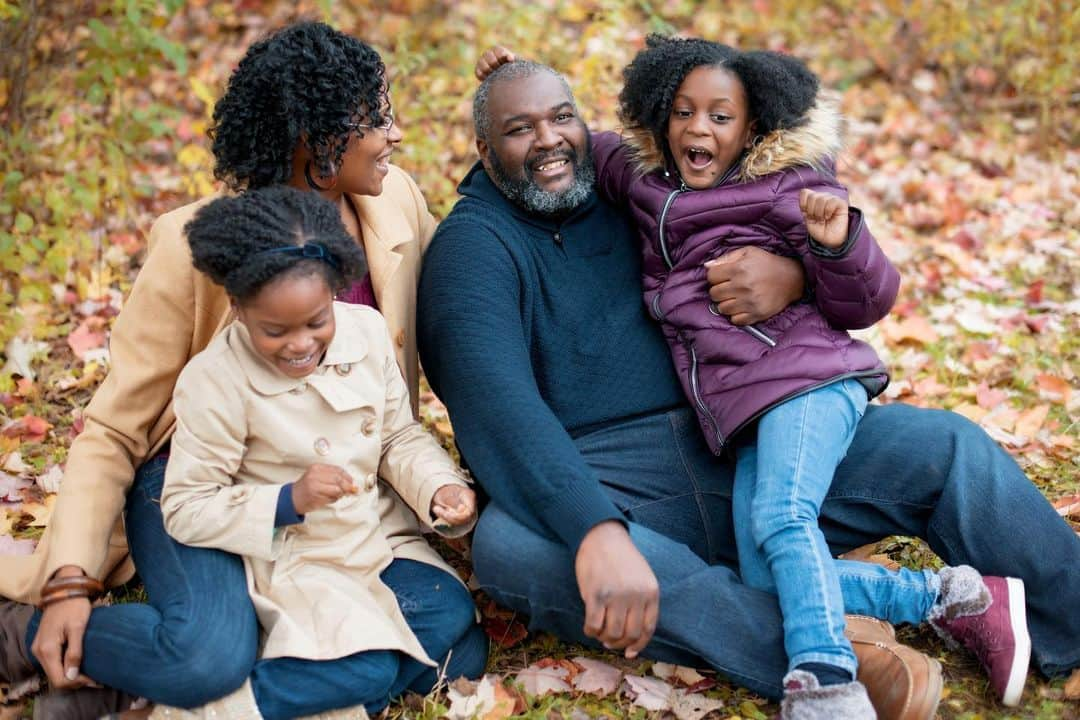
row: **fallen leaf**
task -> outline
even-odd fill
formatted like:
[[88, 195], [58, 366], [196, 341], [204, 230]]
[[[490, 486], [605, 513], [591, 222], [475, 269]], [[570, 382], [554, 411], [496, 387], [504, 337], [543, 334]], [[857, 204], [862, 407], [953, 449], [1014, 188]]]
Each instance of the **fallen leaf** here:
[[1061, 517], [1069, 517], [1073, 515], [1080, 515], [1080, 493], [1062, 498], [1054, 502], [1053, 506]]
[[1080, 668], [1074, 671], [1064, 685], [1064, 698], [1071, 700], [1076, 700], [1080, 699]]
[[576, 690], [604, 697], [616, 691], [623, 674], [620, 670], [604, 662], [584, 657], [575, 657], [572, 661], [582, 668], [581, 672], [573, 678], [572, 685]]
[[450, 702], [450, 707], [445, 716], [449, 720], [473, 720], [478, 717], [487, 720], [502, 720], [513, 713], [514, 705], [513, 699], [503, 691], [502, 696], [497, 696], [497, 692], [501, 685], [497, 676], [485, 675], [479, 682], [473, 682], [460, 678], [449, 685], [447, 691], [447, 698]]
[[35, 480], [36, 484], [46, 493], [55, 493], [59, 492], [60, 485], [63, 478], [63, 468], [59, 465], [54, 464], [47, 469], [44, 473], [38, 476]]
[[31, 539], [22, 540], [16, 539], [9, 535], [0, 535], [0, 556], [25, 555], [31, 555], [36, 545], [36, 541]]
[[1042, 427], [1048, 414], [1050, 407], [1049, 405], [1040, 405], [1023, 412], [1018, 419], [1014, 428], [1014, 433], [1023, 438], [1033, 438], [1039, 431]]
[[664, 680], [676, 679], [685, 685], [693, 685], [702, 681], [706, 678], [693, 668], [665, 663], [661, 662], [653, 663], [652, 670], [653, 674]]
[[6, 424], [0, 434], [10, 438], [19, 438], [27, 442], [41, 442], [45, 437], [47, 433], [53, 426], [42, 418], [32, 415], [26, 415]]
[[22, 498], [18, 491], [31, 485], [31, 481], [2, 472], [0, 472], [0, 502], [21, 502]]
[[984, 382], [980, 382], [976, 391], [976, 401], [979, 406], [988, 410], [992, 409], [1004, 402], [1008, 398], [1007, 394], [1003, 391], [991, 388]]
[[20, 508], [21, 512], [25, 515], [29, 515], [32, 519], [28, 524], [29, 527], [46, 527], [56, 502], [56, 494], [46, 495], [42, 502], [24, 502]]
[[1042, 398], [1056, 403], [1067, 404], [1071, 393], [1072, 388], [1064, 378], [1049, 374], [1040, 374], [1036, 376], [1035, 380]]
[[16, 374], [33, 380], [37, 377], [32, 367], [32, 362], [35, 357], [46, 352], [50, 346], [46, 342], [29, 340], [16, 336], [10, 340], [5, 348], [4, 353], [7, 360], [4, 367], [0, 370], [0, 374]]
[[881, 322], [881, 331], [887, 341], [896, 344], [906, 341], [911, 341], [921, 344], [930, 344], [935, 342], [941, 337], [926, 318], [918, 315], [912, 315], [899, 321], [894, 321], [889, 318]]
[[1, 469], [9, 473], [24, 474], [30, 469], [23, 461], [20, 452], [15, 451], [8, 454]]
[[564, 678], [569, 674], [565, 668], [557, 667], [539, 667], [534, 664], [521, 671], [516, 675], [515, 680], [522, 685], [526, 692], [531, 695], [542, 695], [552, 692], [559, 693], [572, 691], [571, 687]]
[[107, 320], [98, 316], [92, 316], [87, 318], [70, 333], [67, 339], [67, 343], [77, 357], [81, 360], [86, 360], [89, 352], [104, 347], [106, 340], [106, 332]]
[[679, 689], [675, 689], [671, 705], [671, 710], [678, 720], [699, 720], [709, 713], [719, 710], [724, 707], [724, 703], [721, 699], [711, 698], [699, 693], [694, 693]]
[[666, 682], [656, 678], [642, 677], [627, 675], [624, 679], [623, 692], [631, 699], [633, 704], [651, 711], [670, 711], [673, 698], [673, 687]]

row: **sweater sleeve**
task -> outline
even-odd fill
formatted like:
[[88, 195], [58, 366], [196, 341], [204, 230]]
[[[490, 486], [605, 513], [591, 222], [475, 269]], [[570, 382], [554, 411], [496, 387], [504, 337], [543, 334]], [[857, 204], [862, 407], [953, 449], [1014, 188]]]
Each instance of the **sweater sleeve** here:
[[557, 534], [574, 553], [591, 527], [608, 520], [625, 520], [601, 487], [596, 473], [588, 466], [562, 424], [542, 398], [533, 372], [521, 308], [527, 279], [522, 277], [510, 253], [494, 231], [453, 215], [441, 224], [425, 259], [419, 292], [418, 327], [422, 362], [431, 386], [447, 405], [459, 449], [477, 480], [500, 507], [521, 522], [535, 528], [540, 525]]
[[800, 255], [819, 310], [834, 327], [847, 330], [867, 327], [882, 319], [890, 311], [899, 290], [900, 276], [871, 233], [859, 209], [850, 207], [848, 238], [841, 247], [834, 249], [824, 247], [809, 237], [799, 205], [799, 194], [803, 188], [835, 195], [848, 201], [848, 190], [831, 175], [806, 168], [799, 168], [783, 172], [775, 197], [772, 213], [773, 223], [786, 240]]
[[610, 202], [620, 206], [624, 203], [636, 173], [629, 155], [629, 150], [619, 135], [613, 132], [591, 132], [592, 154], [596, 171], [596, 184], [599, 194]]

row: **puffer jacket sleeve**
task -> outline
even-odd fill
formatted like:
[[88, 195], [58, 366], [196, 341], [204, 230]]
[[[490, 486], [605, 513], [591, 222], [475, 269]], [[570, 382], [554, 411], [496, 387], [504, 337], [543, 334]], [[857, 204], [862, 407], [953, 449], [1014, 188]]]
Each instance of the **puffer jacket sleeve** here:
[[597, 180], [596, 184], [599, 194], [607, 200], [621, 206], [626, 200], [630, 186], [636, 175], [636, 171], [629, 154], [629, 150], [618, 134], [611, 132], [591, 133], [592, 154], [595, 165]]
[[210, 358], [203, 354], [196, 357], [180, 376], [173, 396], [177, 425], [172, 439], [161, 500], [162, 512], [167, 533], [186, 545], [213, 548], [267, 560], [273, 559], [274, 518], [281, 487], [275, 484], [258, 485], [252, 484], [234, 485], [233, 479], [243, 460], [247, 434], [247, 414], [237, 370], [231, 372], [227, 360], [218, 356]]
[[835, 327], [848, 330], [868, 327], [887, 315], [896, 299], [900, 282], [900, 275], [872, 235], [859, 209], [850, 207], [848, 238], [844, 245], [835, 249], [826, 248], [809, 237], [799, 205], [799, 194], [803, 188], [835, 195], [848, 201], [848, 191], [831, 173], [801, 167], [784, 171], [781, 175], [770, 214], [770, 223], [801, 258], [806, 269], [807, 281], [814, 294], [816, 303], [823, 316]]

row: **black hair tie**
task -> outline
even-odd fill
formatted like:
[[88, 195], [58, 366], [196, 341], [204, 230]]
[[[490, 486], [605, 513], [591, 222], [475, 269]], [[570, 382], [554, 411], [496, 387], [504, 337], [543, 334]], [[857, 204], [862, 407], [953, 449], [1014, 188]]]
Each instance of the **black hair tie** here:
[[338, 261], [323, 244], [315, 242], [307, 242], [302, 245], [291, 245], [271, 248], [257, 252], [255, 256], [267, 254], [284, 254], [299, 257], [306, 259], [316, 259], [325, 261], [336, 270], [340, 271], [340, 264]]

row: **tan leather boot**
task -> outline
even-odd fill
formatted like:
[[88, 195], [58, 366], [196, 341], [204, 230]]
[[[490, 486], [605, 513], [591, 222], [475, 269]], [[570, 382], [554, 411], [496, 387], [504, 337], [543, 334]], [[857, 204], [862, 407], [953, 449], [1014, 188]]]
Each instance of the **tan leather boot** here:
[[892, 624], [874, 618], [856, 615], [847, 615], [846, 635], [851, 642], [859, 663], [857, 679], [864, 685], [880, 720], [933, 720], [940, 701], [943, 683], [940, 663], [915, 649], [897, 642]]
[[232, 693], [198, 708], [189, 710], [157, 704], [147, 720], [264, 720], [255, 702], [250, 681], [245, 681], [243, 685]]

